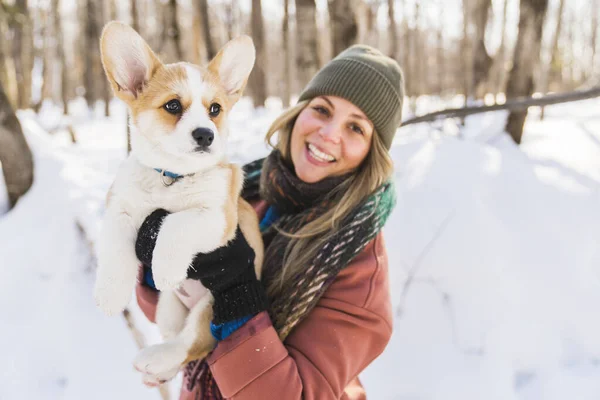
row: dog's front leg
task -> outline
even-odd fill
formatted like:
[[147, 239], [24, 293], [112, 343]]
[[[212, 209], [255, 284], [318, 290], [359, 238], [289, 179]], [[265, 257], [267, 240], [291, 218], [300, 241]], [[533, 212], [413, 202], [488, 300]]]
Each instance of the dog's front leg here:
[[187, 276], [188, 269], [197, 253], [208, 253], [223, 245], [223, 238], [226, 222], [224, 213], [217, 210], [187, 210], [168, 215], [162, 223], [153, 254], [152, 263], [152, 270], [156, 287], [160, 290], [176, 288]]
[[168, 340], [173, 338], [179, 334], [182, 330], [189, 312], [188, 308], [183, 304], [177, 295], [173, 290], [164, 290], [160, 294], [156, 312], [156, 323], [163, 338], [163, 339]]
[[97, 305], [106, 315], [114, 315], [122, 311], [129, 303], [136, 281], [139, 263], [135, 253], [135, 242], [137, 230], [130, 215], [119, 207], [113, 206], [107, 210], [98, 244], [98, 263], [94, 293], [94, 297]]
[[216, 346], [216, 341], [210, 331], [210, 322], [213, 316], [212, 307], [213, 299], [211, 295], [206, 295], [192, 308], [182, 331], [174, 338], [163, 343], [148, 347], [140, 351], [134, 361], [134, 367], [143, 374], [143, 381], [148, 384], [161, 384], [173, 378], [185, 363], [198, 359], [204, 358]]

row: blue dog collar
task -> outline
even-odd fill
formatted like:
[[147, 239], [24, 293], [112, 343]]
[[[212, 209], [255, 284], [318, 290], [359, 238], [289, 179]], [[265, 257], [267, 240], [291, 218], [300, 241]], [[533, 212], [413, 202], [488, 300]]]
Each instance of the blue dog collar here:
[[169, 171], [157, 168], [154, 168], [154, 170], [160, 173], [161, 181], [162, 182], [164, 186], [169, 186], [171, 185], [179, 179], [183, 177], [185, 175], [180, 175]]
[[166, 170], [158, 169], [160, 168], [155, 168], [153, 169], [160, 173], [162, 173], [161, 174], [173, 179], [178, 179], [184, 176]]

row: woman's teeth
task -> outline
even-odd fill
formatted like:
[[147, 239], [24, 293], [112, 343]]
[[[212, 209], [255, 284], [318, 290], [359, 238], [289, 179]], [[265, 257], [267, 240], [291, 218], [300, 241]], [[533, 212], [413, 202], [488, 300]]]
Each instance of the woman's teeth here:
[[313, 157], [320, 161], [326, 162], [330, 162], [335, 161], [334, 157], [321, 151], [315, 146], [311, 144], [308, 144], [308, 148], [310, 152]]

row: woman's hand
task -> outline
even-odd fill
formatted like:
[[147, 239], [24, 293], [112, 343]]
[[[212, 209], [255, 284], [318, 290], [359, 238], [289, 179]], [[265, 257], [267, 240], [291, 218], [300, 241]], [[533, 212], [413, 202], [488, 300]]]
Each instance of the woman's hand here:
[[171, 213], [166, 210], [161, 208], [154, 211], [149, 215], [146, 218], [140, 227], [138, 231], [135, 247], [136, 254], [139, 260], [146, 266], [151, 268], [152, 264], [152, 256], [156, 243], [160, 227], [165, 217]]
[[261, 283], [257, 279], [254, 267], [255, 253], [246, 240], [238, 225], [234, 239], [229, 242], [224, 246], [219, 248], [208, 254], [198, 253], [194, 259], [188, 274], [188, 278], [199, 279], [204, 286], [211, 291], [215, 300], [213, 307], [214, 314], [213, 323], [218, 325], [246, 317], [251, 317], [267, 308], [266, 295]]
[[[212, 293], [215, 300], [213, 306], [214, 315], [213, 320], [213, 325], [220, 325], [243, 318], [251, 317], [267, 308], [267, 301], [265, 292], [260, 281], [257, 280], [254, 268], [255, 253], [246, 240], [238, 226], [234, 239], [225, 245], [207, 254], [200, 253], [196, 254], [188, 271], [188, 279], [197, 279]], [[151, 267], [152, 263], [152, 255], [162, 222], [169, 212], [163, 209], [157, 209], [146, 218], [139, 229], [136, 244], [136, 253], [138, 257], [146, 266]], [[210, 227], [198, 227], [198, 229], [210, 229]]]

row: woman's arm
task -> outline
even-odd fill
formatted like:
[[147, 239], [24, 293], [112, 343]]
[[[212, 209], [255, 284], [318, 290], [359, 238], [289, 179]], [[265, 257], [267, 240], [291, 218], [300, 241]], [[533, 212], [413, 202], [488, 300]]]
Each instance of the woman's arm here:
[[[213, 308], [214, 314], [213, 321], [216, 325], [213, 334], [218, 333], [218, 340], [232, 328], [232, 324], [237, 323], [236, 327], [266, 308], [267, 304], [266, 296], [261, 284], [257, 279], [254, 269], [255, 252], [246, 240], [238, 225], [235, 237], [225, 245], [205, 254], [200, 253], [196, 254], [187, 273], [187, 277], [201, 282], [204, 287], [211, 291], [214, 298]], [[163, 209], [157, 209], [148, 216], [142, 224], [139, 230], [135, 248], [137, 256], [144, 266], [139, 268], [138, 275], [138, 283], [136, 287], [136, 297], [138, 304], [146, 316], [151, 322], [155, 322], [158, 293], [155, 289], [150, 268], [152, 268], [154, 251], [163, 222], [170, 213]]]
[[139, 269], [138, 280], [135, 292], [138, 305], [146, 317], [150, 322], [155, 323], [156, 321], [156, 312], [158, 300], [159, 292], [145, 285], [144, 286], [143, 269], [141, 265]]
[[260, 313], [225, 340], [220, 342], [214, 352], [207, 358], [212, 372], [223, 395], [228, 398], [243, 399], [283, 398], [288, 399], [337, 399], [342, 396], [347, 385], [371, 362], [383, 351], [391, 336], [392, 328], [392, 319], [386, 254], [380, 233], [357, 258], [340, 273], [312, 311], [291, 333], [282, 344], [266, 312]]

